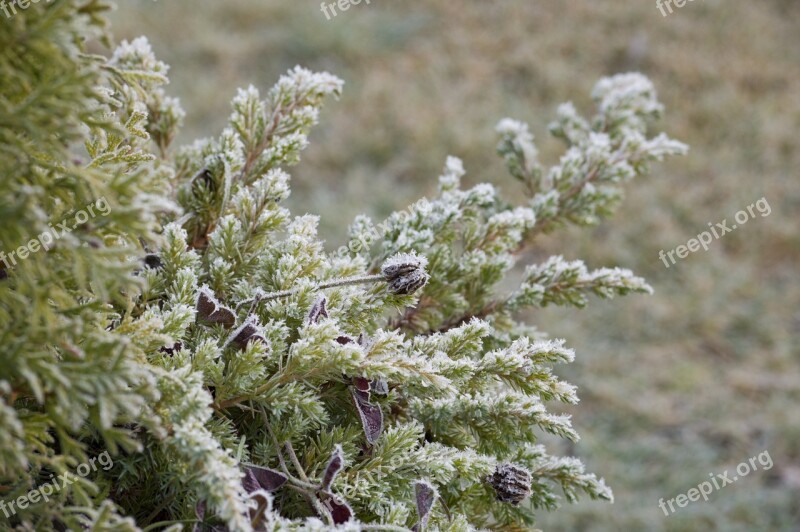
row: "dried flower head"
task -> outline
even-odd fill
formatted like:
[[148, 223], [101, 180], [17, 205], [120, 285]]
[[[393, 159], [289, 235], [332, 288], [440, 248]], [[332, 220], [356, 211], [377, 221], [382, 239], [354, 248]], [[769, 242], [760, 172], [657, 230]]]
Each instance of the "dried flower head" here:
[[497, 499], [502, 502], [506, 502], [516, 505], [526, 498], [531, 492], [531, 484], [532, 480], [531, 473], [526, 469], [509, 463], [505, 463], [497, 466], [489, 480], [497, 495]]
[[424, 286], [428, 281], [430, 277], [426, 271], [427, 261], [426, 257], [411, 253], [399, 253], [388, 259], [384, 263], [381, 270], [382, 275], [389, 286], [390, 291], [399, 295], [405, 295], [413, 293]]

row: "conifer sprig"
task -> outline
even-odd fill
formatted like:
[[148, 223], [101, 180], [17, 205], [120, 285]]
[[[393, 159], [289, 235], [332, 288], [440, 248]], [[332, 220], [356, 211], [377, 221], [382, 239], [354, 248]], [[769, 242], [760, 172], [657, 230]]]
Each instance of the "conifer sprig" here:
[[[598, 114], [585, 120], [570, 103], [560, 107], [550, 131], [568, 144], [565, 155], [548, 170], [539, 160], [530, 127], [508, 118], [500, 122], [498, 151], [528, 196], [514, 205], [488, 183], [462, 190], [463, 164], [448, 157], [436, 197], [389, 217], [372, 249], [341, 255], [327, 252], [317, 234], [317, 216], [293, 216], [284, 205], [290, 191], [287, 168], [297, 163], [325, 101], [340, 94], [344, 83], [331, 74], [292, 68], [264, 97], [253, 86], [235, 95], [229, 123], [217, 137], [172, 150], [184, 114], [177, 100], [166, 93], [168, 67], [156, 59], [145, 37], [122, 43], [105, 57], [85, 54], [85, 39], [109, 40], [100, 14], [107, 4], [96, 0], [65, 0], [32, 6], [0, 29], [0, 70], [8, 81], [0, 90], [0, 168], [3, 172], [0, 244], [10, 250], [100, 196], [110, 199], [110, 214], [13, 267], [5, 266], [0, 283], [0, 319], [6, 340], [0, 358], [0, 498], [18, 498], [49, 475], [66, 473], [105, 450], [115, 463], [62, 490], [48, 504], [25, 507], [0, 522], [28, 529], [83, 528], [134, 530], [170, 526], [198, 530], [424, 530], [528, 529], [538, 509], [555, 509], [560, 498], [614, 499], [608, 487], [574, 458], [551, 456], [538, 439], [543, 432], [578, 441], [569, 417], [550, 412], [552, 402], [577, 403], [577, 390], [554, 375], [553, 366], [575, 359], [563, 340], [549, 340], [521, 321], [520, 310], [552, 304], [584, 307], [589, 293], [603, 298], [651, 291], [645, 281], [620, 268], [589, 269], [581, 262], [556, 257], [526, 267], [519, 288], [508, 292], [499, 287], [537, 235], [569, 224], [592, 225], [610, 215], [621, 201], [621, 184], [646, 173], [648, 164], [687, 149], [664, 135], [647, 137], [648, 124], [663, 111], [650, 81], [636, 73], [601, 79], [593, 92]], [[360, 216], [351, 232], [370, 225]]]

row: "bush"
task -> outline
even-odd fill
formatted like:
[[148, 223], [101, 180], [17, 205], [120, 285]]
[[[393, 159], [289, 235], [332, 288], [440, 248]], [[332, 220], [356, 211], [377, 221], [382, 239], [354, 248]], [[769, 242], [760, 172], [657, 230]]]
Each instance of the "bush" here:
[[264, 97], [253, 86], [236, 94], [228, 127], [217, 137], [175, 150], [170, 147], [184, 116], [178, 101], [165, 93], [167, 66], [155, 58], [145, 38], [119, 44], [108, 58], [86, 52], [96, 39], [110, 46], [101, 0], [67, 0], [18, 11], [0, 30], [2, 189], [0, 312], [4, 343], [0, 356], [0, 524], [29, 529], [89, 528], [131, 530], [183, 525], [221, 529], [473, 530], [530, 528], [537, 510], [557, 507], [559, 489], [570, 503], [581, 493], [611, 501], [611, 491], [576, 459], [550, 456], [536, 438], [540, 431], [578, 440], [567, 416], [548, 413], [546, 402], [577, 403], [575, 389], [552, 374], [552, 365], [573, 361], [574, 352], [519, 320], [525, 309], [553, 304], [583, 307], [590, 293], [604, 298], [651, 290], [643, 280], [619, 268], [589, 271], [582, 262], [554, 258], [526, 268], [518, 287], [507, 294], [502, 288], [522, 251], [539, 235], [567, 224], [592, 225], [611, 214], [622, 198], [620, 184], [647, 172], [648, 163], [687, 149], [664, 135], [647, 138], [647, 123], [662, 112], [651, 83], [638, 73], [602, 79], [594, 89], [597, 116], [587, 121], [569, 104], [561, 106], [551, 132], [568, 145], [560, 162], [547, 170], [540, 164], [528, 126], [507, 118], [498, 124], [498, 152], [527, 193], [523, 201], [508, 203], [491, 184], [462, 189], [463, 166], [458, 158], [447, 159], [436, 197], [420, 201], [376, 226], [365, 216], [353, 221], [347, 247], [328, 253], [317, 236], [317, 216], [292, 217], [282, 203], [290, 193], [287, 168], [297, 163], [325, 100], [339, 95], [344, 83], [330, 74], [293, 68]]

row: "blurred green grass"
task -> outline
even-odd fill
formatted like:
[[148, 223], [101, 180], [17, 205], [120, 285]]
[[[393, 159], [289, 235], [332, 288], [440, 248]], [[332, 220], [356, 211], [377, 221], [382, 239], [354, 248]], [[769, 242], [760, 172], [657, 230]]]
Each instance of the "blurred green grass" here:
[[[571, 229], [543, 238], [524, 261], [537, 261], [553, 253], [586, 260], [591, 267], [620, 265], [632, 269], [652, 282], [656, 295], [608, 302], [593, 301], [587, 310], [545, 309], [530, 317], [539, 327], [577, 349], [578, 361], [560, 373], [579, 388], [583, 402], [572, 412], [583, 441], [560, 450], [581, 456], [590, 470], [605, 476], [617, 495], [615, 505], [585, 502], [540, 517], [544, 530], [800, 530], [800, 285], [798, 277], [800, 242], [798, 169], [800, 160], [800, 3], [793, 0], [692, 2], [663, 18], [654, 3], [538, 0], [383, 2], [363, 3], [327, 21], [316, 1], [236, 0], [224, 2], [127, 0], [111, 18], [118, 39], [148, 34], [159, 57], [172, 65], [170, 93], [180, 96], [189, 116], [180, 141], [218, 134], [229, 113], [229, 102], [237, 87], [252, 84], [264, 90], [294, 64], [331, 71], [347, 80], [344, 97], [326, 108], [302, 163], [293, 170], [293, 211], [321, 213], [321, 230], [332, 248], [344, 240], [345, 227], [360, 211], [379, 219], [435, 189], [436, 178], [448, 153], [464, 158], [469, 183], [489, 181], [501, 184], [510, 199], [517, 192], [494, 153], [494, 124], [507, 115], [530, 122], [544, 161], [554, 163], [563, 148], [545, 134], [557, 104], [571, 99], [585, 114], [591, 111], [589, 92], [599, 77], [633, 69], [652, 77], [667, 108], [665, 119], [654, 126], [691, 145], [690, 156], [655, 166], [652, 178], [632, 184], [618, 216], [591, 231]], [[767, 449], [775, 467], [754, 473], [667, 518], [656, 505], [660, 497], [671, 498]], [[768, 200], [772, 214], [757, 218], [667, 270], [658, 258], [659, 249], [669, 250], [763, 197]]]

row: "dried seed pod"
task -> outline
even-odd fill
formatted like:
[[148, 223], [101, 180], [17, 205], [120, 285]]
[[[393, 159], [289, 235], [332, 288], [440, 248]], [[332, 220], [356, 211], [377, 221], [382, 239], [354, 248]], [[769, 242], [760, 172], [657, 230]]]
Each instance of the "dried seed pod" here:
[[531, 487], [532, 477], [530, 472], [525, 468], [508, 463], [504, 463], [497, 466], [489, 480], [497, 495], [499, 501], [506, 502], [517, 505], [531, 493]]
[[236, 317], [232, 310], [220, 304], [214, 295], [208, 287], [203, 287], [199, 290], [196, 306], [198, 317], [201, 321], [212, 324], [220, 324], [229, 329], [235, 325]]
[[398, 295], [406, 295], [411, 294], [424, 286], [428, 281], [430, 277], [425, 268], [427, 265], [427, 259], [413, 252], [411, 253], [399, 253], [388, 259], [384, 263], [381, 270], [381, 274], [387, 283], [391, 292]]

